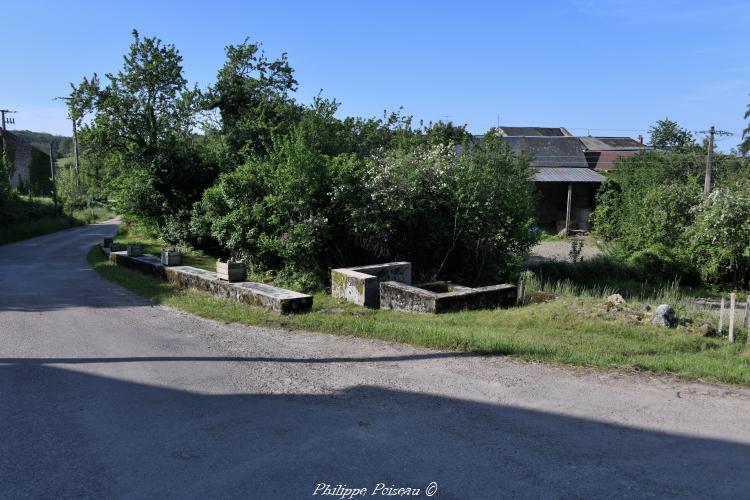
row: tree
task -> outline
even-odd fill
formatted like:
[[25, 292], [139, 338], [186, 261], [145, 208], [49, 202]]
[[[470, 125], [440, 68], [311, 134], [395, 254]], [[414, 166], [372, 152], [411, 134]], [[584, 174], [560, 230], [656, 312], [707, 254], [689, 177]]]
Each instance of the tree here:
[[246, 39], [242, 44], [226, 46], [227, 59], [223, 67], [219, 70], [216, 83], [209, 89], [205, 106], [209, 109], [218, 109], [221, 116], [221, 130], [227, 142], [227, 148], [230, 162], [240, 162], [242, 154], [256, 154], [264, 157], [270, 147], [272, 135], [286, 133], [299, 118], [302, 110], [288, 95], [297, 90], [297, 84], [285, 53], [275, 60], [271, 61], [266, 57], [259, 44], [253, 44]]
[[675, 122], [667, 118], [662, 120], [658, 120], [656, 124], [649, 129], [650, 143], [655, 148], [669, 151], [686, 149], [697, 146], [691, 132], [681, 127]]
[[183, 74], [182, 57], [173, 45], [165, 45], [157, 38], [143, 38], [134, 30], [132, 43], [119, 72], [105, 74], [106, 83], [101, 82], [96, 74], [73, 87], [69, 104], [71, 117], [78, 122], [91, 115], [90, 121], [83, 125], [79, 136], [85, 153], [97, 167], [104, 166], [107, 171], [104, 177], [112, 187], [110, 193], [121, 213], [158, 225], [163, 225], [172, 214], [188, 208], [216, 178], [216, 167], [205, 162], [193, 133], [200, 105], [201, 94], [197, 88], [190, 88]]

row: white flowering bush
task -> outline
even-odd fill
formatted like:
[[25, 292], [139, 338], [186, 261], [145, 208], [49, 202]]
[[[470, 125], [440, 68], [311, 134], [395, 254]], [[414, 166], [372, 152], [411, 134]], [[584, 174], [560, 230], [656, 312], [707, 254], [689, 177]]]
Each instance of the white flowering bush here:
[[530, 230], [534, 224], [534, 190], [529, 167], [525, 160], [492, 140], [464, 148], [460, 154], [452, 144], [383, 152], [367, 161], [363, 184], [367, 195], [364, 205], [349, 211], [352, 231], [358, 243], [379, 260], [410, 260], [419, 279], [453, 279], [468, 285], [493, 282], [506, 278], [511, 274], [536, 240], [536, 234]]
[[694, 210], [695, 222], [688, 231], [690, 257], [697, 266], [704, 280], [711, 283], [729, 282], [740, 288], [750, 286], [750, 180], [744, 179], [716, 189]]

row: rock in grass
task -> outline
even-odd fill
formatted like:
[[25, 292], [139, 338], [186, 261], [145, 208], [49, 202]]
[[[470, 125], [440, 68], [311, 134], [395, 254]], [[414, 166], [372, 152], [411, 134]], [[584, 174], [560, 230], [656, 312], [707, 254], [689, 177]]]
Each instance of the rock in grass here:
[[652, 317], [651, 322], [654, 325], [670, 328], [675, 327], [677, 322], [676, 313], [674, 309], [667, 304], [662, 304], [657, 307]]
[[717, 329], [712, 325], [708, 323], [703, 323], [697, 327], [696, 330], [697, 333], [705, 337], [717, 337], [718, 333]]
[[625, 299], [619, 294], [613, 294], [608, 297], [607, 298], [607, 304], [617, 307], [624, 306], [626, 303]]

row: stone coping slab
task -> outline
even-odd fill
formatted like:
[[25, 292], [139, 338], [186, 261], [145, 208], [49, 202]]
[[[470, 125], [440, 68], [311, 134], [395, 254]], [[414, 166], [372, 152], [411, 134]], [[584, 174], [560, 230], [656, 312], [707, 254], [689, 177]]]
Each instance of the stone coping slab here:
[[311, 309], [313, 302], [312, 296], [262, 283], [250, 282], [229, 282], [219, 279], [217, 273], [188, 266], [163, 266], [159, 257], [147, 254], [137, 257], [128, 257], [126, 251], [111, 252], [107, 248], [102, 248], [103, 253], [108, 256], [109, 260], [117, 265], [154, 275], [183, 287], [206, 291], [220, 297], [227, 298], [282, 314], [306, 312]]
[[439, 284], [444, 282], [431, 283], [423, 285], [432, 290], [393, 281], [380, 282], [380, 304], [382, 308], [400, 311], [435, 314], [465, 310], [483, 309], [503, 307], [509, 307], [516, 302], [516, 286], [507, 284], [502, 284], [476, 288], [446, 285], [450, 291], [432, 291], [443, 289]]
[[367, 307], [378, 308], [380, 304], [380, 293], [379, 284], [381, 280], [388, 281], [396, 281], [411, 284], [412, 278], [412, 267], [410, 262], [393, 262], [389, 263], [333, 269], [331, 271], [331, 293], [333, 297], [346, 300]]

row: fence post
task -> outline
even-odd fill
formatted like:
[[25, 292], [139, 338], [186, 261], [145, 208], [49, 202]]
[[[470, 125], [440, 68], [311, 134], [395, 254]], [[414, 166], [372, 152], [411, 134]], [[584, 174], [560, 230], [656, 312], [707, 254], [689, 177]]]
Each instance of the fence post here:
[[[750, 300], [750, 291], [747, 296], [747, 298], [744, 311], [744, 316], [743, 323], [745, 327], [749, 327], [749, 322]], [[750, 336], [749, 334], [749, 338], [750, 340]]]
[[725, 300], [722, 296], [720, 306], [719, 322], [718, 327], [718, 332], [721, 336], [723, 333], [724, 313], [725, 307]]
[[730, 296], [729, 329], [729, 341], [734, 343], [734, 330], [735, 316], [736, 294], [731, 292]]

